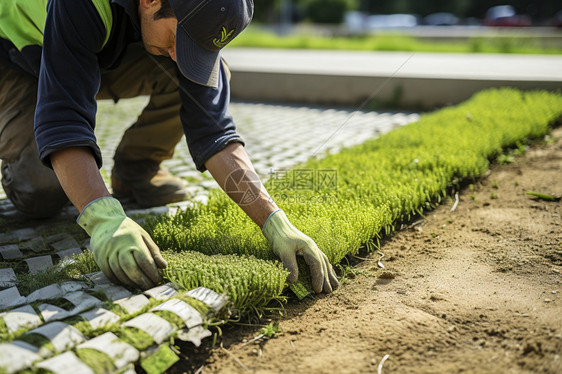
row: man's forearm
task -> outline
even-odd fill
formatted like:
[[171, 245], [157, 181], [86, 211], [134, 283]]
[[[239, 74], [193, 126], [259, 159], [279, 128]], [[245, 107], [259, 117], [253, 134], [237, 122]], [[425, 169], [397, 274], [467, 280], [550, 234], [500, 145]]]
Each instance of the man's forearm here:
[[249, 157], [240, 143], [234, 143], [229, 145], [224, 149], [213, 156], [204, 164], [217, 182], [221, 187], [244, 211], [260, 228], [262, 228], [270, 214], [279, 208], [273, 201], [262, 184], [254, 169]]
[[80, 147], [71, 147], [53, 153], [50, 157], [51, 163], [54, 170], [61, 185], [67, 196], [80, 213], [88, 203], [100, 197], [111, 196], [100, 174], [95, 160], [91, 152], [88, 148]]

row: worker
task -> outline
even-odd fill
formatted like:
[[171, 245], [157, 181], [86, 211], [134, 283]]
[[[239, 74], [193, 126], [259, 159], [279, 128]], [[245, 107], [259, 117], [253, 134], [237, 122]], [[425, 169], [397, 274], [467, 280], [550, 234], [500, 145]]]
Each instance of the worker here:
[[[220, 56], [220, 50], [245, 29], [253, 16], [253, 0], [1, 0], [0, 5], [0, 149], [2, 185], [8, 197], [18, 210], [30, 217], [50, 217], [69, 201], [80, 211], [77, 222], [91, 237], [90, 246], [97, 264], [110, 281], [147, 289], [162, 281], [161, 269], [167, 266], [157, 246], [145, 230], [127, 216], [118, 198], [130, 196], [141, 206], [150, 207], [185, 200], [185, 182], [161, 168], [162, 161], [171, 158], [176, 145], [184, 133], [195, 165], [201, 172], [208, 170], [217, 182], [261, 229], [272, 249], [289, 271], [288, 282], [296, 282], [298, 274], [296, 255], [302, 255], [310, 269], [313, 289], [317, 292], [330, 292], [338, 286], [338, 281], [326, 256], [311, 239], [294, 227], [255, 177], [254, 169], [229, 113], [229, 69]], [[115, 153], [111, 179], [114, 197], [108, 190], [101, 176], [102, 156], [94, 134], [97, 99], [120, 99], [149, 94], [150, 99], [137, 121], [125, 133]], [[225, 186], [233, 177], [253, 195], [251, 200]]]

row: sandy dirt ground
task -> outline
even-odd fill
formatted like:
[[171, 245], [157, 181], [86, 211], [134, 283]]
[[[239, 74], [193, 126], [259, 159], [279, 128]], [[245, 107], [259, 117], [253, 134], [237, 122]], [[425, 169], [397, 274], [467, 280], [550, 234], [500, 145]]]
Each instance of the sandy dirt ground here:
[[281, 331], [271, 339], [253, 340], [260, 328], [235, 326], [223, 329], [222, 346], [204, 347], [196, 352], [189, 352], [170, 372], [192, 371], [203, 373], [378, 373], [523, 373], [562, 373], [562, 203], [531, 199], [524, 191], [534, 191], [562, 197], [562, 128], [553, 131], [554, 143], [534, 145], [513, 163], [493, 166], [489, 174], [461, 191], [456, 209], [451, 211], [455, 199], [450, 199], [419, 221], [396, 233], [382, 244], [384, 270], [377, 266], [379, 254], [358, 261], [335, 294], [301, 301], [290, 301], [283, 317], [276, 320]]

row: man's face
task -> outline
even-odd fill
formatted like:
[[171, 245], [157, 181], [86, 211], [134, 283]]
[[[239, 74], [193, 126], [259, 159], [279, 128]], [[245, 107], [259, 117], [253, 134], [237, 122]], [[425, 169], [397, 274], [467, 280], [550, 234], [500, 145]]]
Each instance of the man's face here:
[[160, 0], [139, 0], [139, 11], [142, 39], [146, 50], [150, 53], [156, 55], [161, 55], [171, 57], [174, 61], [176, 60], [175, 45], [175, 37], [177, 25], [177, 20], [175, 17], [167, 18], [162, 18], [154, 21], [154, 13], [160, 9]]

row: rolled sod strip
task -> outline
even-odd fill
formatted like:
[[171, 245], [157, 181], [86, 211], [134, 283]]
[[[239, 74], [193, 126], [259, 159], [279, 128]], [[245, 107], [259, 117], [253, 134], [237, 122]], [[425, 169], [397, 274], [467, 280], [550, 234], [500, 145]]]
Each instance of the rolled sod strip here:
[[[446, 195], [449, 188], [465, 180], [479, 177], [488, 170], [490, 163], [508, 147], [548, 134], [553, 123], [562, 116], [562, 94], [542, 91], [522, 91], [506, 88], [483, 91], [462, 104], [422, 115], [419, 121], [333, 155], [311, 160], [293, 169], [283, 178], [293, 183], [282, 183], [277, 179], [270, 179], [266, 184], [267, 189], [295, 226], [315, 240], [334, 265], [347, 255], [356, 253], [361, 246], [393, 230], [394, 225], [438, 204]], [[225, 292], [240, 310], [246, 312], [257, 306], [262, 307], [281, 294], [276, 276], [263, 276], [260, 280], [256, 274], [271, 271], [264, 268], [265, 264], [276, 260], [259, 228], [222, 191], [213, 191], [206, 205], [197, 203], [171, 217], [160, 217], [146, 223], [146, 227], [169, 261], [165, 274], [169, 280], [183, 287], [207, 287], [220, 293]], [[306, 174], [320, 178], [321, 172], [332, 178], [323, 184], [307, 187]], [[216, 263], [213, 255], [229, 256], [227, 261]], [[237, 258], [248, 263], [246, 269], [237, 269]], [[246, 286], [249, 278], [253, 283], [251, 288]], [[197, 257], [196, 251], [206, 255]], [[247, 269], [256, 269], [254, 274]]]

